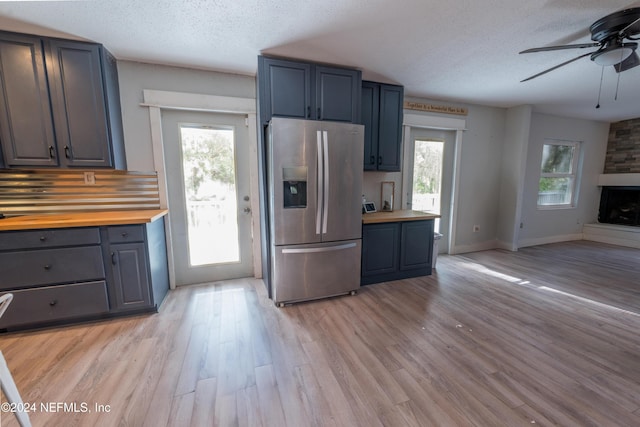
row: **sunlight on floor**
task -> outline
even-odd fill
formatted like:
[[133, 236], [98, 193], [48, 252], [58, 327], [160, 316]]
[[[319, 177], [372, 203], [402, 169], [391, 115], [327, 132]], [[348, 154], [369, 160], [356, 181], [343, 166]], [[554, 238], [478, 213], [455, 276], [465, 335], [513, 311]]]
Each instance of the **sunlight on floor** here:
[[530, 281], [519, 278], [490, 269], [480, 264], [473, 263], [473, 264], [464, 265], [465, 267], [476, 272], [500, 279], [510, 283], [530, 288], [530, 289], [551, 292], [572, 298], [582, 302], [588, 303], [599, 307], [606, 308], [619, 312], [636, 316], [640, 316], [640, 313], [638, 313], [593, 300], [546, 286], [538, 286], [531, 283]]

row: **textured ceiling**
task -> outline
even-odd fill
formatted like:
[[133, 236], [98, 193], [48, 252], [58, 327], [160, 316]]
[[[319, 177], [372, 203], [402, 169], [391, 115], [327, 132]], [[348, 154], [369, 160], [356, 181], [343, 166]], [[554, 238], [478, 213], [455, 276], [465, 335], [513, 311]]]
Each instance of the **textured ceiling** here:
[[519, 51], [533, 47], [590, 41], [588, 27], [596, 20], [610, 13], [640, 4], [626, 0], [482, 0], [314, 0], [115, 0], [111, 1], [0, 2], [0, 29], [101, 42], [119, 59], [255, 75], [258, 54], [266, 53], [362, 68], [363, 78], [405, 85], [405, 95], [442, 100], [506, 107], [532, 103], [536, 111], [572, 117], [611, 121], [640, 117], [640, 66], [620, 74], [618, 99], [614, 100], [618, 76], [611, 66], [604, 69], [601, 108], [595, 109], [602, 69], [587, 57], [529, 82], [519, 83], [525, 78], [585, 52], [570, 50], [519, 55]]

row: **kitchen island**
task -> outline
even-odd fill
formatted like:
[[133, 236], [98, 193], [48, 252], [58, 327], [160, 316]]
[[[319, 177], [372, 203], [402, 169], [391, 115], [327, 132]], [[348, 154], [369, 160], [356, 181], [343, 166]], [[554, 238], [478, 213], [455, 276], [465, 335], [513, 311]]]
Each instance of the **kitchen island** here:
[[390, 212], [379, 212], [363, 214], [361, 286], [382, 282], [420, 276], [430, 275], [432, 268], [434, 220], [441, 215], [426, 212], [409, 210], [399, 210]]
[[169, 285], [164, 220], [167, 209], [78, 212], [16, 216], [0, 219], [0, 293], [11, 292], [14, 296], [13, 302], [0, 321], [0, 331], [23, 329], [98, 319], [136, 313], [156, 311], [168, 291]]

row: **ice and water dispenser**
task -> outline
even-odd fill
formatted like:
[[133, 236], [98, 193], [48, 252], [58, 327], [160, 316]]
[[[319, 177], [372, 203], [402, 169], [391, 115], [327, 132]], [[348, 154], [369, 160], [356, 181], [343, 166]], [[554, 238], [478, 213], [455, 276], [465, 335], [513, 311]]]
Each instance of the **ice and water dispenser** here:
[[306, 208], [307, 204], [307, 166], [298, 166], [296, 167], [283, 167], [283, 200], [284, 208]]

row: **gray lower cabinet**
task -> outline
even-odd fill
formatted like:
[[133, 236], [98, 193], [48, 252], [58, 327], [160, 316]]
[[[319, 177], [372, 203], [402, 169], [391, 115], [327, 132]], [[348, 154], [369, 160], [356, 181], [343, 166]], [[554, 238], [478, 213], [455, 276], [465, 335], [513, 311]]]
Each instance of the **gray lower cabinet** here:
[[0, 293], [11, 292], [15, 298], [0, 320], [0, 331], [14, 330], [109, 317], [138, 312], [156, 311], [168, 291], [168, 271], [163, 218], [150, 223], [130, 225], [20, 231], [6, 231], [0, 233]]
[[361, 284], [364, 285], [419, 276], [430, 275], [431, 271], [433, 244], [433, 220], [420, 220], [416, 221], [393, 222], [363, 225], [362, 238], [362, 257]]

